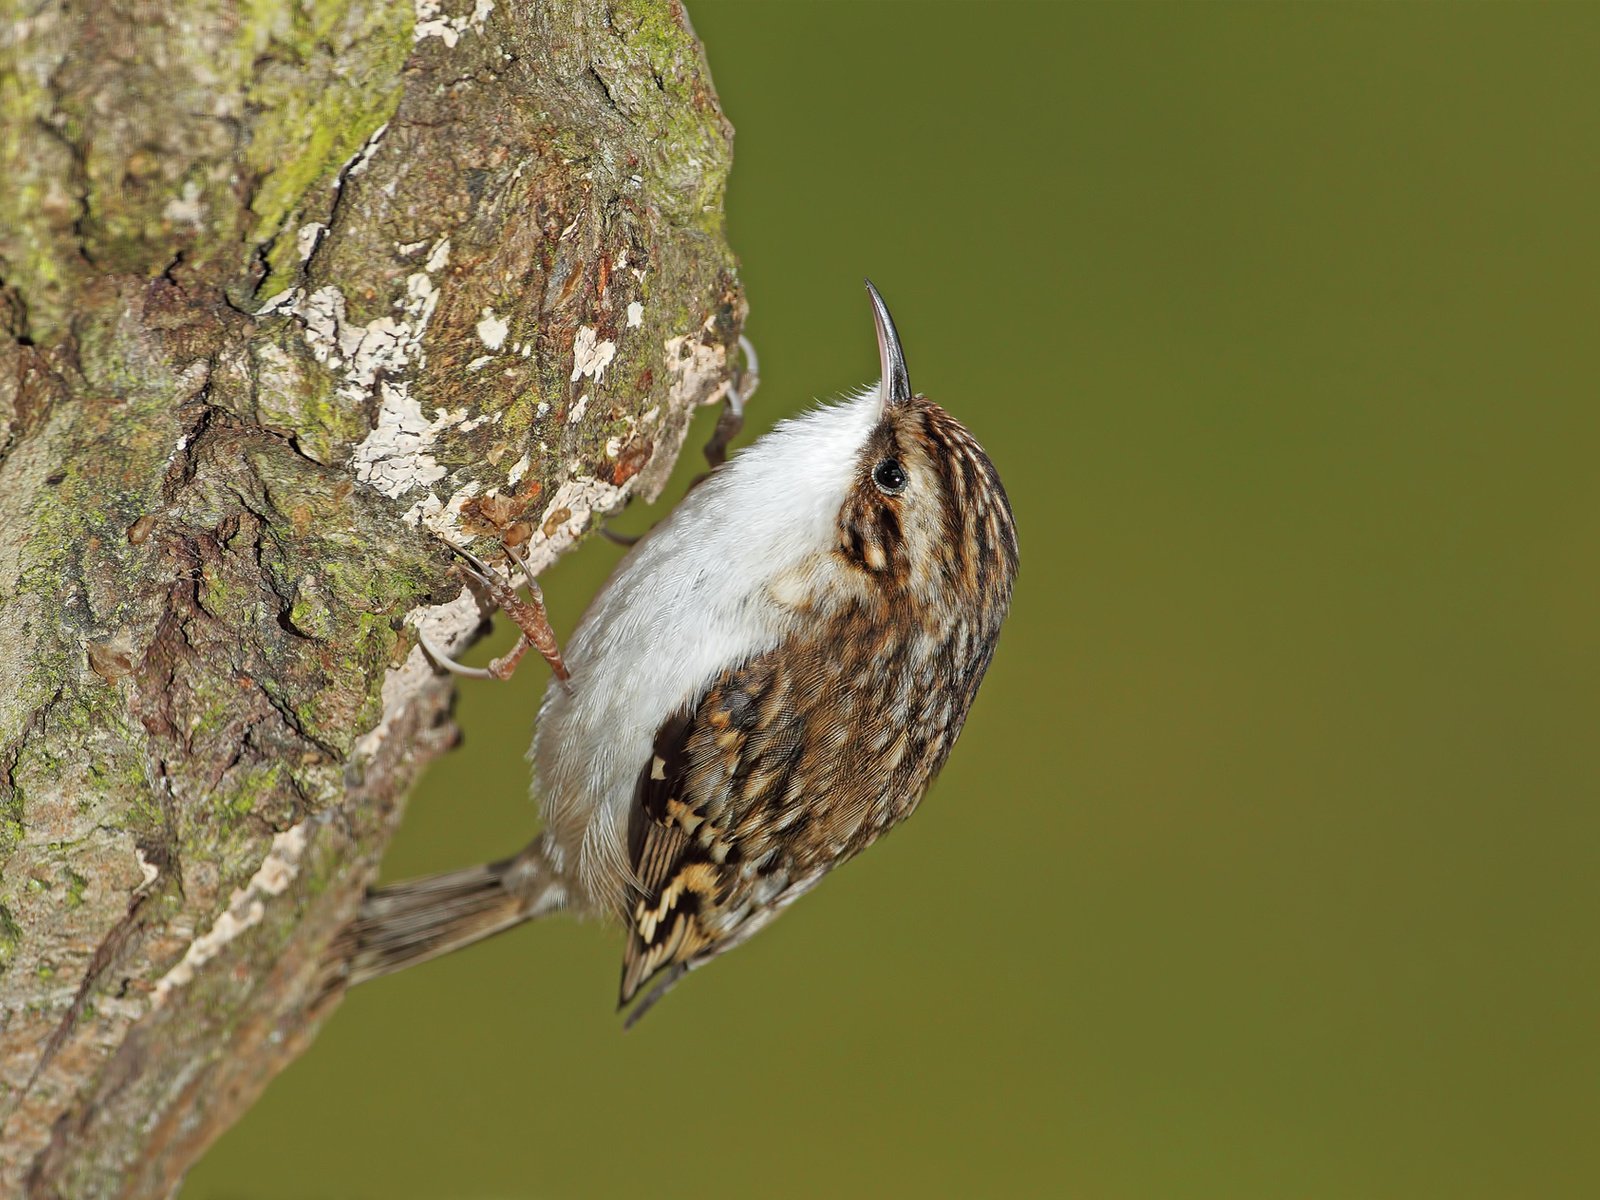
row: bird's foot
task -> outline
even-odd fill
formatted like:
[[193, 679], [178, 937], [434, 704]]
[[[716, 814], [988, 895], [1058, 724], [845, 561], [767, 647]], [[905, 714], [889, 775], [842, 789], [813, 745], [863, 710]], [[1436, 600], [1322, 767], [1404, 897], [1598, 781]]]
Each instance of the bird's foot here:
[[505, 554], [523, 575], [529, 598], [524, 598], [513, 581], [466, 550], [451, 544], [451, 548], [463, 561], [462, 571], [482, 587], [494, 602], [519, 628], [520, 636], [511, 650], [492, 661], [487, 668], [469, 667], [454, 660], [440, 650], [419, 630], [419, 640], [425, 651], [440, 667], [468, 677], [504, 680], [509, 678], [529, 649], [536, 649], [549, 665], [556, 678], [565, 683], [571, 677], [562, 657], [557, 637], [549, 623], [542, 592], [525, 560], [513, 546], [503, 542]]

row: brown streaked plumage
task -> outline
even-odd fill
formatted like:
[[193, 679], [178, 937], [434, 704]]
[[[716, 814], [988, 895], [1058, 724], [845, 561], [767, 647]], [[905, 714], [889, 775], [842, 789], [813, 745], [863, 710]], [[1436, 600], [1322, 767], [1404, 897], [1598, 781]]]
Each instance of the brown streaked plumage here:
[[[863, 452], [862, 478], [840, 513], [838, 555], [871, 582], [867, 592], [765, 654], [718, 677], [694, 706], [663, 724], [641, 779], [628, 842], [640, 893], [631, 908], [620, 995], [624, 1006], [659, 972], [663, 981], [629, 1018], [632, 1022], [688, 970], [743, 942], [832, 868], [854, 856], [915, 809], [958, 735], [990, 659], [1008, 603], [1018, 555], [1010, 506], [991, 463], [966, 431], [939, 407], [919, 397], [906, 401], [874, 432]], [[900, 496], [886, 495], [870, 481], [873, 468], [888, 460], [929, 471], [941, 484], [936, 520], [903, 525]]]
[[[879, 392], [783, 425], [716, 471], [628, 555], [591, 606], [566, 650], [572, 679], [547, 691], [533, 752], [546, 829], [515, 859], [374, 892], [352, 932], [351, 982], [399, 969], [559, 907], [620, 918], [628, 929], [619, 995], [632, 1023], [687, 972], [745, 941], [820, 880], [914, 810], [952, 748], [994, 651], [1018, 564], [1015, 528], [1007, 497], [990, 459], [962, 425], [938, 405], [912, 393], [897, 333], [870, 283], [883, 368]], [[524, 636], [555, 664], [561, 662], [537, 606], [516, 605], [508, 611], [542, 618]]]

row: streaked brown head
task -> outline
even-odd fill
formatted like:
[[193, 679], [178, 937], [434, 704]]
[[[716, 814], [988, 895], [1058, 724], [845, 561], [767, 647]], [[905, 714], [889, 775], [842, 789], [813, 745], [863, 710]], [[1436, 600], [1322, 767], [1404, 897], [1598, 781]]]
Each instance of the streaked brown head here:
[[889, 599], [929, 610], [928, 616], [947, 619], [956, 613], [978, 617], [977, 626], [992, 637], [1008, 605], [1018, 557], [1014, 518], [1000, 477], [984, 450], [961, 423], [926, 397], [912, 393], [902, 345], [888, 310], [877, 290], [868, 282], [876, 322], [882, 372], [880, 420], [869, 436], [858, 458], [857, 478], [838, 515], [838, 554], [877, 583]]

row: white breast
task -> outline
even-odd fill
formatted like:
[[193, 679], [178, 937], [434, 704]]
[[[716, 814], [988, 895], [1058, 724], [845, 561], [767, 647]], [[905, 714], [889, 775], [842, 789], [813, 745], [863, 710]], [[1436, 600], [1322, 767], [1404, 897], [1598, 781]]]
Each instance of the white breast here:
[[572, 674], [570, 691], [553, 682], [546, 692], [532, 749], [536, 794], [542, 803], [550, 851], [598, 909], [614, 908], [624, 898], [631, 875], [626, 853], [627, 820], [635, 787], [662, 722], [696, 698], [721, 671], [775, 647], [793, 627], [796, 603], [828, 584], [838, 513], [858, 468], [858, 453], [881, 415], [876, 386], [860, 396], [780, 424], [701, 484], [626, 557], [590, 606], [564, 653]]

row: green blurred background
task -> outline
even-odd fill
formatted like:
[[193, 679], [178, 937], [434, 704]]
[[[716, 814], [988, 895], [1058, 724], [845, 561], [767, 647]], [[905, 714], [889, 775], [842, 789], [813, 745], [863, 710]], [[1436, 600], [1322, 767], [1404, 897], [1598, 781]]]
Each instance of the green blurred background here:
[[[693, 978], [627, 1037], [612, 1010], [621, 943], [605, 929], [555, 920], [361, 990], [193, 1174], [186, 1198], [437, 1197], [1575, 1197], [1600, 1195], [1600, 754], [1600, 554], [1600, 11], [1591, 6], [1099, 6], [691, 3], [739, 147], [728, 206], [766, 381], [751, 413], [756, 427], [874, 377], [876, 357], [861, 275], [880, 283], [904, 332], [914, 383], [967, 420], [1003, 472], [1019, 521], [1024, 561], [1014, 612], [964, 739], [918, 818], [839, 873], [750, 945]], [[534, 828], [522, 756], [543, 675], [535, 664], [508, 686], [465, 683], [458, 708], [467, 745], [431, 769], [391, 855], [390, 877], [456, 866], [518, 848]], [[619, 553], [596, 539], [546, 579], [558, 629], [569, 629]], [[641, 529], [660, 513], [634, 509], [618, 524]]]

